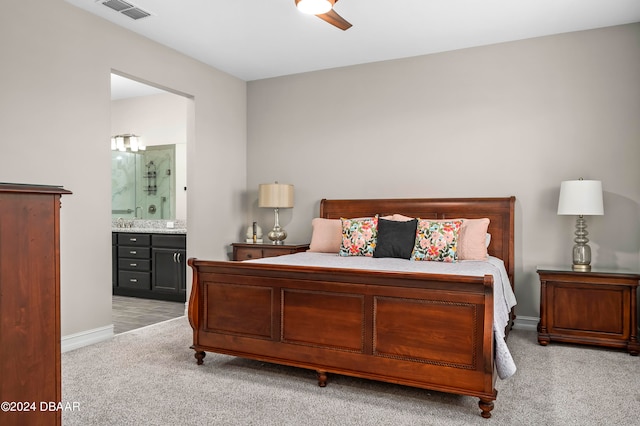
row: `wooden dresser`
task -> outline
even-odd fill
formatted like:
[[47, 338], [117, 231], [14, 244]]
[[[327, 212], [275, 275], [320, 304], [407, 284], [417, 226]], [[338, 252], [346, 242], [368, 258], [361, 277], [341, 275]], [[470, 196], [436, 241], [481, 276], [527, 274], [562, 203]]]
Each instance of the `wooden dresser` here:
[[59, 227], [60, 203], [61, 195], [72, 193], [56, 186], [8, 184], [0, 182], [0, 401], [3, 405], [0, 414], [0, 425], [61, 425], [61, 412], [51, 408], [50, 402], [57, 404], [62, 402], [61, 388], [60, 305]]

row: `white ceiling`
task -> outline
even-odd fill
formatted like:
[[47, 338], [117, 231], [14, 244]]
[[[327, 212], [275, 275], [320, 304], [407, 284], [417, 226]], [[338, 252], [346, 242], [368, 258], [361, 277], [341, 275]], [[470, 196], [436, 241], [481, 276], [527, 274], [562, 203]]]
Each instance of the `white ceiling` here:
[[426, 54], [554, 34], [636, 22], [640, 22], [640, 0], [339, 0], [334, 7], [336, 11], [354, 26], [344, 32], [314, 16], [305, 15], [297, 11], [293, 0], [125, 0], [153, 15], [136, 21], [101, 4], [101, 0], [66, 0], [67, 2], [235, 76], [247, 81], [317, 70]]

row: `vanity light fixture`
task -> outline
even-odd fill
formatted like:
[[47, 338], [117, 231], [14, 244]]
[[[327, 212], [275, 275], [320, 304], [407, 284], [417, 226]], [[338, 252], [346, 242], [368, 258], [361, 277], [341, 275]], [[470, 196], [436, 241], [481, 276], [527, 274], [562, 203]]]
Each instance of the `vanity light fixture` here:
[[141, 150], [145, 150], [146, 146], [141, 142], [141, 138], [134, 134], [124, 134], [111, 137], [111, 150], [116, 151], [127, 152], [125, 151], [137, 152]]
[[601, 181], [589, 180], [583, 180], [581, 177], [579, 180], [565, 181], [561, 183], [557, 215], [577, 215], [576, 229], [573, 250], [573, 264], [572, 269], [575, 271], [587, 272], [591, 270], [591, 250], [588, 244], [586, 221], [583, 216], [592, 215], [604, 215], [602, 184]]

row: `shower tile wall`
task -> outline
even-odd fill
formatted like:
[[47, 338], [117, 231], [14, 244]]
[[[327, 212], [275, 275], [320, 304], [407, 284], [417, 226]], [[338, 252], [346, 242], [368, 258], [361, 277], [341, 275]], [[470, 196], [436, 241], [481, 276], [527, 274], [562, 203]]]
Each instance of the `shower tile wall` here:
[[[143, 178], [138, 180], [138, 192], [141, 196], [140, 204], [143, 208], [142, 216], [138, 217], [144, 219], [163, 219], [172, 218], [172, 204], [171, 189], [174, 188], [174, 169], [173, 160], [174, 156], [172, 148], [165, 148], [161, 149], [148, 149], [141, 157], [139, 161], [140, 167], [139, 175]], [[156, 171], [156, 178], [147, 177], [147, 172]], [[149, 191], [147, 186], [153, 186], [155, 181], [156, 191]]]
[[[172, 193], [175, 188], [175, 155], [173, 145], [165, 147], [150, 147], [143, 153], [112, 152], [112, 217], [130, 219], [134, 218], [143, 219], [172, 219], [175, 200]], [[147, 173], [155, 171], [155, 178]], [[155, 184], [156, 191], [152, 190]]]
[[112, 152], [112, 214], [114, 217], [135, 218], [136, 196], [136, 154], [125, 152]]

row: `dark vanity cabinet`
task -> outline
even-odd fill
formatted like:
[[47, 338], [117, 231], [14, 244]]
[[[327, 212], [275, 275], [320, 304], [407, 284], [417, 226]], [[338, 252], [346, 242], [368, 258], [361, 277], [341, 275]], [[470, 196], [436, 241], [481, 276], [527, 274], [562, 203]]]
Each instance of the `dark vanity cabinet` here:
[[186, 235], [162, 235], [154, 234], [152, 237], [152, 247], [151, 251], [152, 259], [152, 289], [154, 292], [161, 293], [177, 297], [181, 300], [185, 300], [186, 292]]
[[116, 280], [113, 287], [113, 294], [146, 298], [179, 301], [184, 302], [186, 298], [186, 236], [182, 234], [166, 234], [132, 233], [115, 233], [117, 242], [117, 267]]
[[118, 245], [117, 241], [118, 235], [117, 233], [112, 233], [112, 285], [114, 289], [117, 285], [118, 279]]
[[118, 286], [122, 288], [145, 290], [150, 290], [151, 286], [151, 266], [150, 255], [151, 251], [150, 244], [151, 236], [148, 234], [132, 234], [120, 233], [118, 236]]

